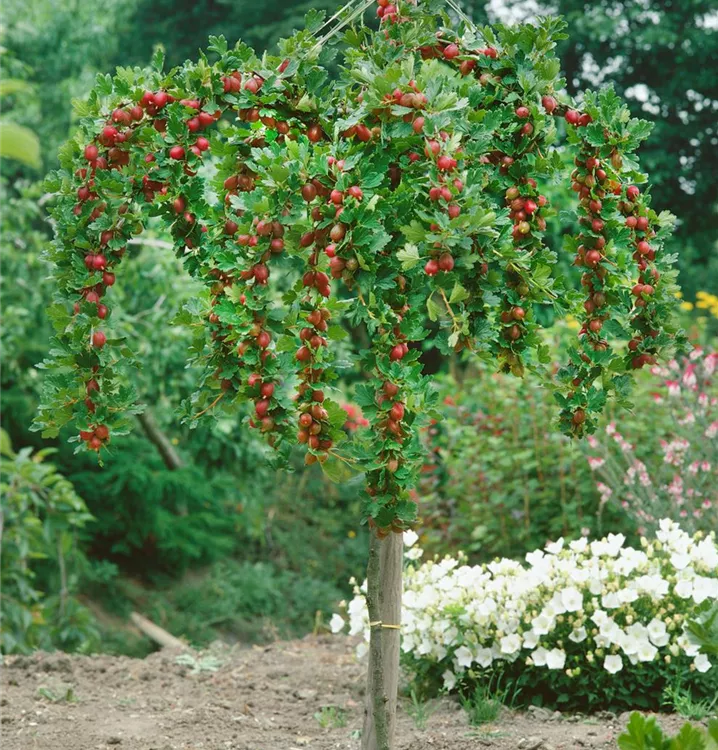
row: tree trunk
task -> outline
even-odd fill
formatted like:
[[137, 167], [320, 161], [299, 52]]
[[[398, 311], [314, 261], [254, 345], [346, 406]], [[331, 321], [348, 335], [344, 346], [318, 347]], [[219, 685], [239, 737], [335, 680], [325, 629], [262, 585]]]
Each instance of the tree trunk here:
[[399, 668], [400, 644], [400, 630], [391, 625], [399, 626], [401, 622], [402, 571], [403, 557], [403, 538], [401, 534], [392, 533], [380, 540], [373, 530], [370, 534], [369, 562], [367, 568], [367, 605], [371, 629], [367, 691], [362, 739], [362, 750], [391, 750], [394, 745]]

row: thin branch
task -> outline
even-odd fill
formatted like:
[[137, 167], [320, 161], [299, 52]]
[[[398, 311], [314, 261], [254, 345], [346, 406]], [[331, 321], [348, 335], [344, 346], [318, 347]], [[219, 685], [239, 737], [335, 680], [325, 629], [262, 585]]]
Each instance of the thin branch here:
[[225, 392], [223, 391], [211, 404], [197, 414], [193, 415], [192, 419], [197, 419], [204, 414], [212, 409], [224, 396]]

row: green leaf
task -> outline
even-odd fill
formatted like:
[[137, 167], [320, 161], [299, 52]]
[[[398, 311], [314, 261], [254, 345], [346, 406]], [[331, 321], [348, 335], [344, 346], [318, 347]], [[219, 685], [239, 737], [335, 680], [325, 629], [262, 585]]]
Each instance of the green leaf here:
[[157, 45], [152, 55], [151, 64], [154, 69], [159, 72], [163, 71], [165, 60], [165, 51], [163, 45]]
[[432, 293], [427, 299], [427, 312], [429, 317], [431, 321], [437, 321], [442, 313], [442, 307], [434, 301]]
[[4, 158], [19, 161], [35, 168], [39, 168], [41, 164], [39, 139], [30, 129], [13, 122], [2, 120], [0, 124], [0, 158]]
[[456, 303], [461, 302], [469, 298], [469, 292], [457, 281], [455, 284], [450, 296], [449, 303]]
[[415, 244], [407, 243], [404, 247], [399, 250], [396, 255], [397, 259], [401, 262], [403, 270], [408, 270], [417, 265], [420, 261], [419, 249]]
[[4, 80], [0, 80], [0, 96], [4, 96], [22, 92], [27, 92], [33, 87], [26, 81], [15, 79], [6, 79]]
[[8, 434], [4, 429], [0, 428], [0, 454], [7, 457], [12, 458], [16, 455], [12, 448], [12, 444], [10, 438]]
[[360, 472], [355, 469], [345, 460], [341, 459], [334, 455], [330, 454], [325, 461], [319, 463], [323, 472], [333, 483], [342, 483], [347, 481], [353, 477], [358, 476]]

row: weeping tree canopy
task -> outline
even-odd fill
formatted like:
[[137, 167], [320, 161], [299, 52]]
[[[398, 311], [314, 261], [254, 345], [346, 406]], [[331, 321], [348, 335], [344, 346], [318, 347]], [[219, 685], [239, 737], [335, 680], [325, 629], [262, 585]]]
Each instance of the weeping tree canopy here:
[[[230, 49], [222, 37], [214, 37], [200, 58], [165, 73], [160, 53], [149, 70], [123, 68], [102, 77], [80, 110], [81, 128], [61, 152], [61, 169], [49, 178], [57, 236], [49, 255], [56, 268], [57, 298], [49, 309], [57, 333], [36, 428], [53, 437], [69, 421], [76, 426], [78, 447], [104, 456], [138, 410], [132, 385], [132, 343], [113, 332], [111, 286], [120, 282], [127, 243], [156, 217], [168, 226], [187, 271], [205, 284], [205, 294], [188, 305], [180, 321], [197, 331], [190, 359], [205, 366], [195, 394], [183, 406], [182, 418], [191, 424], [220, 410], [247, 410], [248, 425], [264, 434], [280, 462], [296, 442], [305, 446], [307, 463], [319, 462], [337, 480], [356, 470], [366, 472], [365, 518], [383, 534], [408, 528], [416, 516], [411, 494], [421, 458], [418, 428], [433, 415], [434, 394], [420, 363], [422, 346], [487, 358], [518, 376], [530, 368], [555, 390], [561, 429], [575, 437], [591, 432], [608, 398], [626, 404], [632, 374], [681, 342], [673, 317], [676, 290], [673, 258], [661, 251], [674, 219], [650, 208], [650, 193], [633, 152], [651, 131], [649, 123], [633, 118], [611, 88], [586, 94], [580, 111], [564, 91], [553, 49], [563, 35], [563, 21], [548, 17], [531, 26], [477, 28], [444, 0], [391, 3], [380, 0], [378, 30], [361, 22], [369, 3], [352, 2], [328, 20], [310, 12], [304, 29], [279, 44], [279, 55], [258, 56], [242, 42]], [[574, 195], [581, 231], [562, 248], [582, 273], [580, 293], [554, 271], [558, 257], [542, 240], [554, 212], [541, 191], [548, 180], [561, 180]], [[372, 430], [350, 441], [342, 429], [346, 415], [335, 399], [337, 380], [354, 357], [365, 376], [354, 396], [371, 423]], [[539, 328], [544, 307], [579, 318], [582, 327], [561, 368], [554, 368]], [[573, 160], [569, 168], [556, 141], [564, 129]], [[366, 331], [367, 347], [349, 344], [352, 328]], [[155, 332], [159, 340], [172, 335], [170, 325]]]

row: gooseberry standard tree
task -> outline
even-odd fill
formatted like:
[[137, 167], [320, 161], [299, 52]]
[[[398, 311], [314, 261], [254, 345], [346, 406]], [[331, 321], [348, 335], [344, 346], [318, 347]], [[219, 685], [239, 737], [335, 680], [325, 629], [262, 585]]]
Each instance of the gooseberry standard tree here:
[[[297, 443], [335, 479], [360, 470], [367, 480], [362, 514], [371, 529], [366, 596], [371, 624], [368, 701], [362, 745], [383, 750], [392, 747], [398, 674], [402, 535], [416, 519], [413, 491], [422, 457], [418, 431], [434, 410], [433, 390], [419, 360], [425, 338], [443, 353], [464, 352], [493, 359], [499, 368], [521, 376], [526, 366], [545, 377], [557, 394], [562, 430], [577, 437], [594, 430], [597, 414], [611, 395], [625, 403], [633, 371], [649, 364], [677, 342], [672, 315], [676, 277], [661, 249], [673, 219], [653, 211], [633, 152], [650, 131], [647, 123], [632, 118], [611, 89], [586, 95], [580, 110], [565, 99], [553, 49], [564, 25], [556, 18], [514, 28], [480, 29], [447, 13], [441, 0], [379, 1], [377, 30], [360, 23], [368, 2], [350, 4], [326, 23], [311, 13], [305, 29], [280, 44], [280, 55], [260, 57], [240, 42], [231, 50], [222, 38], [210, 39], [209, 55], [165, 73], [158, 53], [150, 70], [119, 68], [115, 76], [100, 76], [87, 102], [78, 104], [81, 128], [61, 153], [61, 170], [51, 177], [57, 237], [51, 250], [59, 296], [49, 311], [58, 332], [36, 428], [53, 437], [70, 421], [77, 428], [78, 449], [109, 453], [113, 437], [126, 432], [137, 402], [125, 372], [135, 362], [129, 344], [112, 332], [111, 293], [129, 241], [156, 218], [170, 228], [178, 256], [207, 289], [182, 319], [198, 332], [191, 360], [205, 366], [195, 394], [182, 407], [187, 423], [223, 410], [251, 409], [245, 422], [265, 437], [280, 462]], [[558, 255], [544, 245], [543, 234], [552, 212], [540, 185], [566, 171], [567, 196], [575, 191], [580, 235], [566, 238], [564, 250], [582, 272], [580, 294], [552, 271]], [[371, 344], [352, 353], [366, 376], [353, 395], [372, 425], [349, 441], [341, 428], [346, 416], [335, 399], [340, 369], [346, 366], [347, 332], [362, 326]], [[565, 365], [554, 373], [539, 330], [540, 309], [579, 316], [582, 327]], [[559, 118], [564, 121], [575, 163], [567, 169], [555, 143]], [[340, 70], [332, 79], [325, 66]]]

